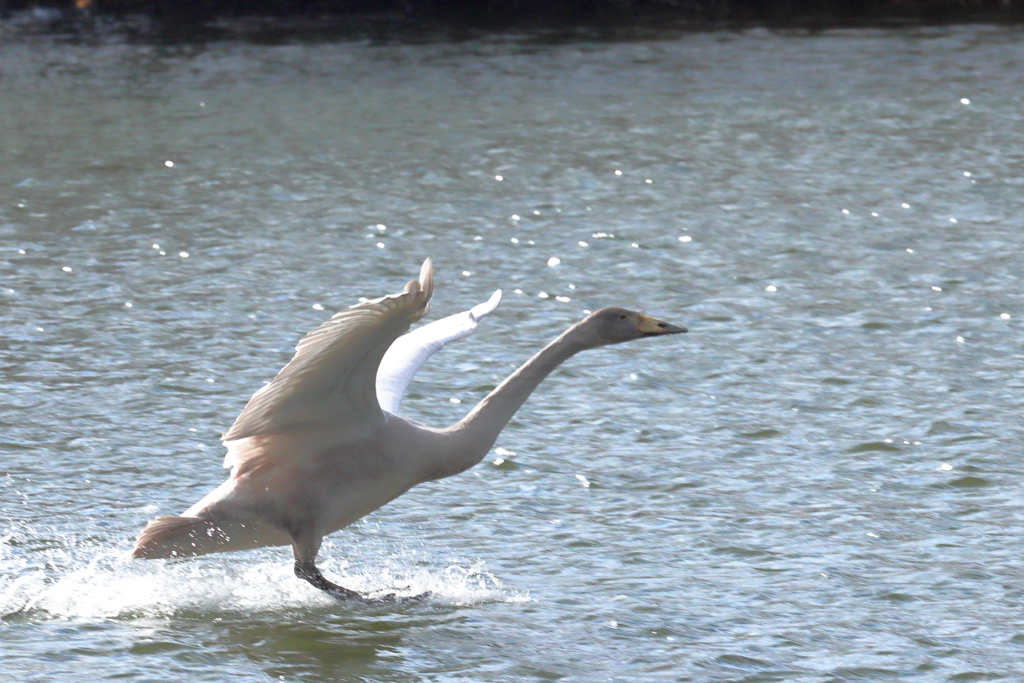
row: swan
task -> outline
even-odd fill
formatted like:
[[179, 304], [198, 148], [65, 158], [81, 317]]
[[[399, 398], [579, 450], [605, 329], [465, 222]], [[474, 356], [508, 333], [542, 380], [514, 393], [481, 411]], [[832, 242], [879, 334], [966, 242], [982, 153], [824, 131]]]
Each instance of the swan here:
[[423, 263], [418, 280], [410, 281], [401, 293], [361, 303], [340, 312], [301, 339], [291, 360], [268, 385], [255, 392], [222, 439], [227, 448], [224, 465], [232, 470], [227, 480], [179, 516], [162, 516], [150, 521], [137, 537], [131, 556], [144, 559], [183, 557], [272, 546], [292, 546], [295, 575], [338, 599], [363, 599], [363, 595], [327, 580], [315, 564], [323, 537], [352, 523], [420, 484], [459, 474], [478, 463], [487, 455], [505, 425], [549, 373], [577, 352], [646, 337], [683, 333], [687, 330], [623, 308], [602, 308], [576, 323], [517, 369], [455, 425], [441, 429], [428, 427], [397, 415], [403, 392], [420, 365], [445, 344], [473, 332], [480, 318], [494, 310], [501, 296], [500, 289], [484, 304], [402, 335], [428, 311], [433, 288], [433, 266], [429, 258]]

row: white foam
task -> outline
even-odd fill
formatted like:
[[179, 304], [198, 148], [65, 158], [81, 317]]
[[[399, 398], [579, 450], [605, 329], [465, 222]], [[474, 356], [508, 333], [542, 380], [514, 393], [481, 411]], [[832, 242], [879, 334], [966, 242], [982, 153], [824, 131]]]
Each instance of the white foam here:
[[[47, 562], [48, 567], [28, 566], [23, 559], [0, 556], [0, 618], [18, 614], [31, 618], [87, 619], [168, 617], [179, 613], [246, 613], [330, 607], [339, 603], [293, 576], [290, 552], [272, 551], [168, 561], [133, 561], [121, 550], [102, 549], [70, 563]], [[394, 594], [397, 598], [420, 597], [420, 603], [440, 605], [462, 605], [489, 602], [529, 602], [528, 594], [507, 591], [482, 563], [454, 564], [444, 567], [414, 566], [399, 556], [361, 562], [370, 565], [358, 572], [348, 572], [346, 561], [321, 561], [321, 568], [330, 579], [375, 599]]]

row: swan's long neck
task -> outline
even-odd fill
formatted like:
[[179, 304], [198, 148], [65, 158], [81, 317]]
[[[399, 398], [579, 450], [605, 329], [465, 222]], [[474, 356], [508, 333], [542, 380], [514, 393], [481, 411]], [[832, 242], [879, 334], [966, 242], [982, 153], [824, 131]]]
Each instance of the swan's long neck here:
[[571, 328], [541, 350], [515, 371], [490, 393], [463, 419], [443, 432], [446, 440], [444, 452], [438, 454], [430, 479], [438, 479], [459, 473], [480, 462], [488, 453], [502, 430], [539, 384], [558, 366], [572, 356], [590, 347], [577, 338], [578, 325]]

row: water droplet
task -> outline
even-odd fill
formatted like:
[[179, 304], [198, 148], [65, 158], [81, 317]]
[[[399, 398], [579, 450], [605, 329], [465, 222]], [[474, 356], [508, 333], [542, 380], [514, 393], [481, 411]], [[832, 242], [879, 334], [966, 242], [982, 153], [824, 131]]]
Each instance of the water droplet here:
[[67, 266], [63, 266], [65, 267], [62, 267], [62, 271], [67, 272], [72, 272], [72, 268]]
[[159, 250], [160, 249], [160, 245], [156, 243], [154, 243], [153, 245], [152, 243], [152, 248], [155, 249]]
[[971, 102], [969, 98], [961, 98], [960, 102], [964, 105], [969, 105]]
[[386, 231], [386, 225], [382, 224], [378, 224], [375, 226], [378, 231]]
[[325, 309], [324, 308], [322, 304], [318, 303], [314, 303], [311, 307], [315, 310], [321, 311]]
[[871, 216], [873, 217], [877, 217], [880, 215], [876, 212], [871, 212]]
[[[591, 484], [585, 476], [581, 474], [576, 474], [575, 477], [585, 488], [589, 488]], [[614, 625], [615, 622], [609, 622]]]
[[468, 277], [472, 275], [472, 272], [467, 270], [465, 270], [460, 273], [463, 275], [463, 276]]
[[931, 290], [939, 292], [943, 291], [941, 287], [937, 286], [931, 286]]
[[385, 248], [385, 244], [382, 242], [378, 242], [377, 244], [376, 242], [376, 247], [381, 249]]
[[556, 257], [552, 257], [548, 259], [547, 264], [549, 267], [553, 267], [559, 265], [561, 262], [560, 258]]
[[910, 207], [911, 206], [907, 203], [902, 203], [901, 206], [904, 209], [909, 209]]
[[966, 171], [962, 174], [966, 177], [970, 177], [972, 176], [971, 172]]
[[848, 209], [842, 209], [842, 213], [847, 215], [851, 213], [850, 212]]
[[453, 397], [449, 398], [449, 401], [454, 404], [460, 404], [461, 400], [457, 398]]
[[648, 184], [653, 184], [653, 180], [651, 179], [645, 179], [645, 183]]
[[572, 300], [568, 297], [562, 296], [555, 296], [556, 300], [560, 302], [565, 303], [569, 302]]
[[178, 255], [182, 258], [187, 258], [189, 257], [189, 253], [184, 251], [180, 251]]
[[634, 248], [639, 248], [639, 244], [634, 242], [632, 244], [631, 242], [631, 247]]
[[958, 222], [956, 218], [952, 217], [950, 217], [949, 220], [952, 223], [956, 223]]
[[19, 249], [18, 252], [21, 255], [25, 255], [26, 253], [27, 252], [23, 249]]
[[956, 338], [956, 342], [959, 343], [965, 343], [965, 341], [964, 337], [961, 336], [957, 336]]
[[518, 244], [519, 243], [519, 239], [517, 238], [512, 238], [511, 237], [510, 242], [514, 244]]
[[1012, 316], [1008, 313], [1001, 313], [999, 317], [1004, 320], [1009, 320]]
[[174, 162], [170, 160], [168, 160], [164, 162], [164, 165], [169, 168], [171, 168], [174, 166]]
[[551, 296], [547, 293], [542, 291], [538, 293], [538, 297], [543, 299], [547, 299]]
[[133, 304], [130, 302], [126, 302], [124, 307], [131, 308], [133, 307]]
[[906, 251], [908, 253], [914, 254], [914, 250], [911, 248], [907, 248]]
[[503, 179], [504, 179], [502, 175], [495, 175], [494, 177], [496, 181], [503, 181]]
[[587, 247], [588, 245], [588, 243], [584, 241], [579, 241], [578, 244], [581, 247]]
[[777, 287], [773, 285], [769, 285], [765, 287], [765, 291], [770, 292], [775, 292], [777, 291]]
[[685, 243], [690, 242], [692, 241], [692, 237], [688, 235], [683, 235], [679, 237], [678, 236], [678, 241]]
[[520, 215], [514, 214], [511, 217], [512, 220], [517, 221], [521, 219]]
[[613, 173], [617, 176], [621, 176], [623, 174], [621, 170], [616, 169]]
[[943, 471], [949, 471], [953, 469], [952, 465], [947, 463], [944, 463], [940, 464], [939, 469]]

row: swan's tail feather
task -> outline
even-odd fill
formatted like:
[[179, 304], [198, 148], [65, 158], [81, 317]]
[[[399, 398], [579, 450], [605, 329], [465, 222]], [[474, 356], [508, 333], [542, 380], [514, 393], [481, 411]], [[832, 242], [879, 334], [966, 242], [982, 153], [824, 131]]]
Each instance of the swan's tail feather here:
[[225, 532], [210, 520], [193, 517], [161, 516], [149, 522], [137, 538], [132, 554], [133, 558], [151, 559], [194, 556], [222, 550], [230, 540]]
[[267, 546], [286, 545], [291, 541], [286, 534], [255, 521], [223, 520], [195, 517], [161, 516], [149, 522], [139, 535], [132, 552], [132, 558], [151, 559], [188, 557], [212, 553], [245, 550]]

